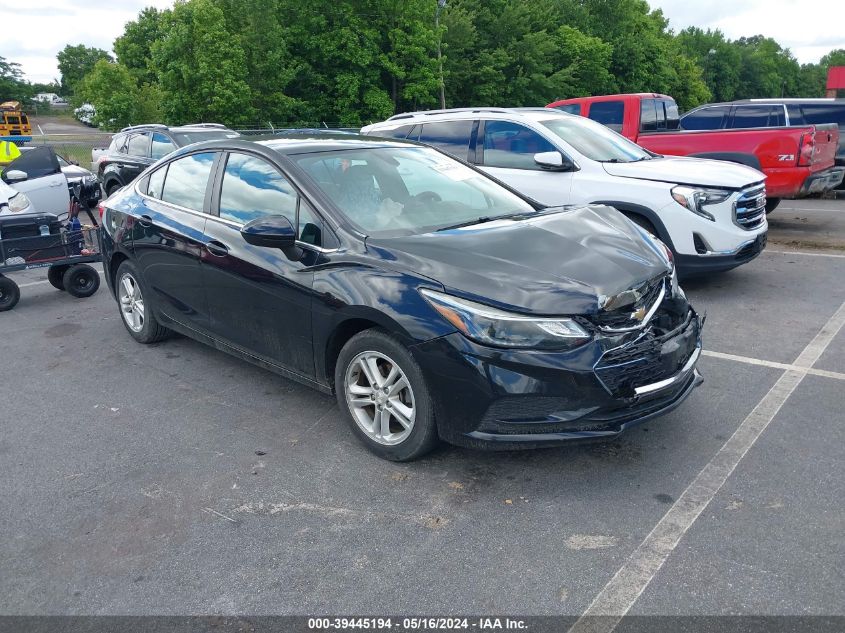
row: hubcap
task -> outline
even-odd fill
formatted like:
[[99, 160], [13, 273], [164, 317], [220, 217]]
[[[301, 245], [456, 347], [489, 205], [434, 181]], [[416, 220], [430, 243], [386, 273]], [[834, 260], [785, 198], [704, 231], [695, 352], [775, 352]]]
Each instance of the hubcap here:
[[144, 303], [140, 288], [137, 282], [132, 275], [128, 273], [124, 273], [121, 277], [118, 284], [119, 292], [119, 300], [123, 317], [125, 322], [130, 329], [135, 332], [141, 332], [144, 322]]
[[351, 361], [347, 369], [345, 379], [345, 395], [350, 410], [359, 428], [372, 440], [382, 445], [397, 445], [408, 437], [413, 429], [416, 411], [413, 391], [407, 377], [398, 365], [386, 355], [375, 351], [367, 351], [359, 354]]

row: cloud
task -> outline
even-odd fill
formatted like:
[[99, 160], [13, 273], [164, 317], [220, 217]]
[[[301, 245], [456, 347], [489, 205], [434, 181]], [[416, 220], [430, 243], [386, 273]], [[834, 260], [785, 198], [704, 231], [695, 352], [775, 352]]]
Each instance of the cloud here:
[[[845, 24], [845, 2], [841, 0], [805, 0], [799, 3], [795, 0], [710, 0], [706, 2], [690, 2], [686, 0], [648, 0], [652, 8], [660, 8], [670, 21], [670, 27], [677, 31], [690, 26], [722, 30], [729, 39], [760, 34], [773, 38], [785, 48], [789, 48], [801, 63], [817, 62], [822, 56], [836, 48], [845, 48], [845, 33], [840, 29], [825, 29], [823, 25]], [[796, 28], [796, 21], [803, 26]]]

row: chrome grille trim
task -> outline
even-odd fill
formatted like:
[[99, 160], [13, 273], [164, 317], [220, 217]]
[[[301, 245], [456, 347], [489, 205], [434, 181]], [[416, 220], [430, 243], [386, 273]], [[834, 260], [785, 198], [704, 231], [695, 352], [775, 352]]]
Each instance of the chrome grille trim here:
[[733, 215], [734, 223], [741, 228], [747, 230], [752, 230], [757, 228], [765, 221], [765, 208], [766, 204], [765, 185], [759, 184], [745, 189], [741, 191], [739, 196], [733, 206]]

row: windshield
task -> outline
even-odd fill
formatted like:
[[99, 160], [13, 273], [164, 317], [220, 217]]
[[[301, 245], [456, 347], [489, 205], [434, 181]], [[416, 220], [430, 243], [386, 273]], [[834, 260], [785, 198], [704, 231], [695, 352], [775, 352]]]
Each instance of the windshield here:
[[208, 130], [189, 132], [173, 132], [172, 134], [180, 146], [182, 146], [203, 141], [234, 138], [240, 137], [240, 133], [227, 129], [215, 129], [213, 130]]
[[478, 172], [432, 149], [417, 147], [386, 147], [367, 149], [349, 149], [293, 156], [294, 161], [316, 181], [320, 187], [354, 226], [367, 235], [385, 237], [413, 235], [451, 227], [536, 212], [532, 205]]
[[539, 122], [585, 157], [600, 162], [631, 162], [650, 159], [652, 155], [639, 146], [603, 125], [581, 117], [571, 116], [545, 120]]

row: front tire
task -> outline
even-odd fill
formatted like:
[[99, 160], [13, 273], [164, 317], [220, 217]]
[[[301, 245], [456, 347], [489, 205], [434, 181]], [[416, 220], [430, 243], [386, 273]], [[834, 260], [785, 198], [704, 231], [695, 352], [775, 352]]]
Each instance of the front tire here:
[[135, 266], [129, 261], [125, 261], [120, 264], [115, 277], [115, 286], [122, 322], [131, 336], [138, 342], [144, 344], [154, 343], [162, 340], [170, 334], [170, 330], [159, 324], [155, 317], [151, 308], [150, 296]]
[[766, 198], [766, 205], [765, 209], [767, 215], [777, 208], [781, 201], [781, 199], [775, 198]]
[[371, 329], [356, 334], [345, 344], [338, 357], [335, 372], [335, 389], [339, 407], [344, 412], [356, 437], [371, 451], [380, 457], [394, 461], [408, 461], [416, 459], [432, 450], [439, 443], [432, 399], [421, 369], [407, 348], [394, 337], [379, 329]]

